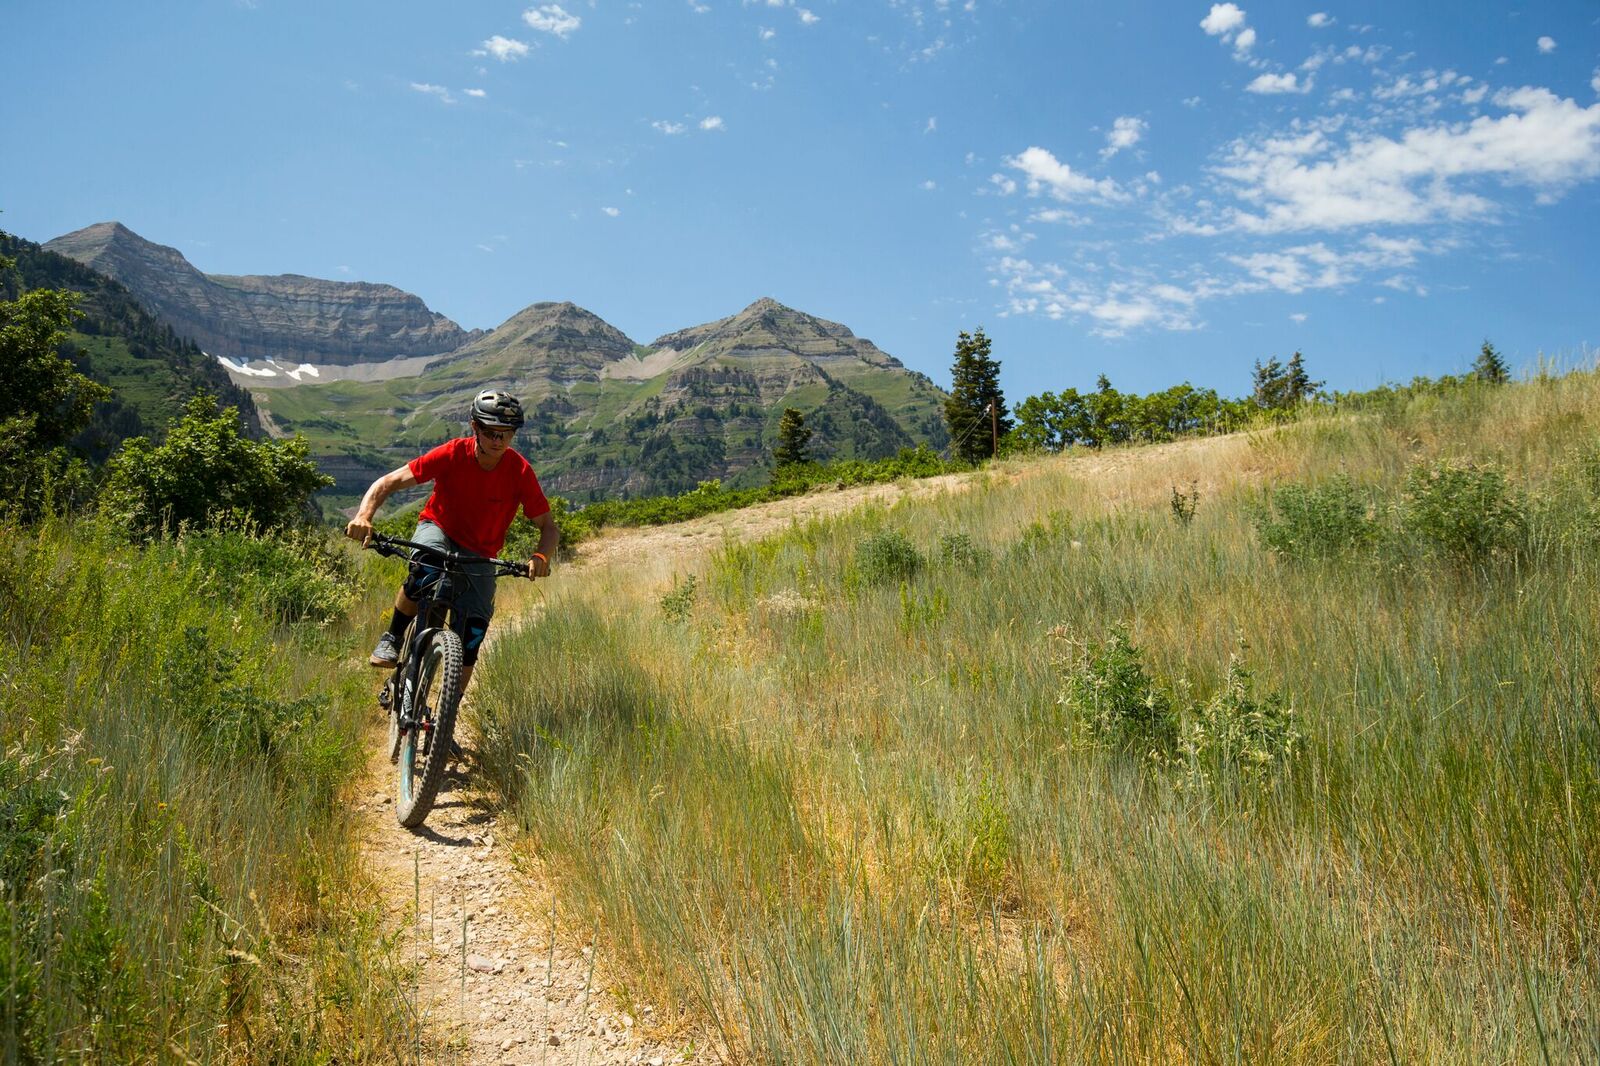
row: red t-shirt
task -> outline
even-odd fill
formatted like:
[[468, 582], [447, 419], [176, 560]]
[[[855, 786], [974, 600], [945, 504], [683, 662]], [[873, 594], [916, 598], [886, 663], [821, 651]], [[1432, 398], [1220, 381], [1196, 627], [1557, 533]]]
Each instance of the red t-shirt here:
[[418, 482], [434, 481], [434, 488], [419, 516], [439, 526], [450, 539], [468, 551], [491, 557], [499, 553], [519, 504], [530, 519], [550, 512], [549, 504], [532, 468], [522, 456], [509, 448], [493, 470], [484, 470], [477, 463], [474, 438], [470, 436], [447, 441], [407, 465]]

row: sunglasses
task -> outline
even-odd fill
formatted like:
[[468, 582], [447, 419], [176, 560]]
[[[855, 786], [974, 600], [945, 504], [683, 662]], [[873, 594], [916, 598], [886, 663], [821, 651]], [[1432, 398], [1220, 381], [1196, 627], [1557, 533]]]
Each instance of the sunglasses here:
[[508, 442], [512, 440], [515, 434], [515, 430], [510, 428], [496, 430], [480, 426], [475, 426], [477, 432], [483, 436], [495, 442]]

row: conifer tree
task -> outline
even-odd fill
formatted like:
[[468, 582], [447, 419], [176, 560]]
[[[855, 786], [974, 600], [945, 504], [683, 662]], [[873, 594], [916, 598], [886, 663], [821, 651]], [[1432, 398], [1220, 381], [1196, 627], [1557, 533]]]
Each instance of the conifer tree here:
[[1509, 367], [1505, 359], [1495, 348], [1489, 340], [1485, 339], [1482, 344], [1479, 355], [1475, 361], [1472, 371], [1473, 376], [1485, 383], [1495, 385], [1506, 384], [1509, 380]]
[[808, 446], [813, 431], [805, 425], [802, 413], [797, 409], [789, 407], [784, 410], [778, 426], [778, 442], [774, 452], [774, 461], [778, 467], [808, 462], [810, 458]]
[[[992, 457], [994, 450], [994, 428], [997, 421], [999, 435], [1003, 436], [1013, 427], [999, 383], [1000, 362], [991, 356], [991, 341], [980, 327], [973, 334], [959, 333], [952, 373], [953, 381], [951, 395], [945, 402], [945, 415], [954, 457], [972, 462]], [[990, 404], [994, 405], [995, 417], [991, 419]]]

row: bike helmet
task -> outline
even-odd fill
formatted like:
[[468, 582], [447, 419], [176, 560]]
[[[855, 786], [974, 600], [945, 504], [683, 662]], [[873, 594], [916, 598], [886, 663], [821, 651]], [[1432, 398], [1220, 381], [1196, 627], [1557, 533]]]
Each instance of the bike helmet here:
[[488, 428], [517, 428], [523, 425], [525, 418], [522, 406], [519, 400], [508, 393], [495, 390], [486, 390], [479, 393], [473, 401], [471, 412], [471, 420]]

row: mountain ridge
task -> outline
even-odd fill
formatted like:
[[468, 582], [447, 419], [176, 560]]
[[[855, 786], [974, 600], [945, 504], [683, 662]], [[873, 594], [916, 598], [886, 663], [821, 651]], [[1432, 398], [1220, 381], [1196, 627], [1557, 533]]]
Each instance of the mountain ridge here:
[[243, 363], [255, 360], [332, 365], [378, 361], [403, 356], [431, 356], [454, 350], [478, 336], [428, 308], [420, 298], [391, 285], [361, 281], [334, 281], [295, 274], [263, 275], [208, 275], [198, 270], [176, 249], [147, 240], [121, 223], [114, 221], [94, 224], [44, 242], [44, 249], [76, 260], [125, 285], [139, 301], [212, 356]]

